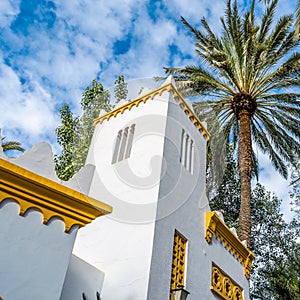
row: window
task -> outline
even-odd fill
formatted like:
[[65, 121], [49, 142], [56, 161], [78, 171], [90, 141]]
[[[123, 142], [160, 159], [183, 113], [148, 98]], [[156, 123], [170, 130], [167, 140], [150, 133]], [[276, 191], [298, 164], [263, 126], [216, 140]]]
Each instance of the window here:
[[173, 249], [172, 266], [171, 279], [170, 296], [172, 300], [172, 291], [173, 291], [184, 286], [185, 276], [186, 259], [187, 239], [176, 230], [175, 229], [174, 240]]
[[193, 174], [194, 160], [194, 143], [192, 139], [190, 137], [185, 131], [186, 130], [182, 129], [181, 137], [180, 156], [180, 161], [183, 166], [192, 174]]
[[114, 150], [112, 160], [112, 164], [113, 164], [122, 160], [125, 159], [129, 158], [130, 156], [132, 145], [135, 128], [135, 124], [134, 124], [129, 127], [127, 127], [123, 130], [120, 130], [116, 138]]

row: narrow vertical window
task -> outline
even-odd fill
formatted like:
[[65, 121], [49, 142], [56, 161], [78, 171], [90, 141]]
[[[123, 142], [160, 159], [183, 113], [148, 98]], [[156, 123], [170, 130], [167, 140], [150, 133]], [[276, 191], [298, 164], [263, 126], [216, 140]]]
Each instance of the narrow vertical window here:
[[176, 230], [175, 229], [174, 240], [173, 248], [172, 267], [171, 278], [170, 295], [172, 295], [172, 292], [177, 289], [181, 287], [184, 287], [185, 281], [186, 258], [187, 240], [187, 239]]
[[190, 146], [189, 161], [189, 167], [188, 169], [191, 174], [193, 174], [193, 168], [194, 152], [194, 145], [193, 140], [190, 140]]
[[119, 152], [118, 161], [119, 161], [123, 160], [125, 152], [127, 141], [129, 127], [126, 127], [124, 130], [122, 138], [121, 147]]
[[181, 140], [180, 156], [180, 160], [181, 164], [183, 160], [183, 151], [184, 137], [184, 133], [185, 133], [184, 129], [182, 129]]
[[187, 144], [188, 144], [187, 147], [187, 157], [186, 164], [186, 168], [190, 173], [190, 167], [191, 157], [190, 153], [191, 154], [192, 141], [189, 137]]
[[122, 135], [122, 131], [121, 129], [118, 133], [117, 137], [116, 138], [114, 149], [112, 161], [112, 164], [116, 163], [117, 161], [118, 156], [120, 148], [121, 139]]
[[183, 132], [182, 147], [182, 158], [181, 162], [184, 167], [186, 155], [186, 134], [187, 133]]
[[112, 164], [114, 164], [124, 159], [129, 158], [131, 151], [133, 140], [135, 129], [135, 124], [134, 124], [130, 126], [130, 131], [128, 126], [123, 130], [119, 130], [115, 143], [114, 150], [112, 160]]
[[133, 139], [135, 128], [135, 124], [131, 125], [129, 134], [128, 141], [126, 148], [125, 159], [129, 157], [131, 152], [132, 145]]
[[194, 160], [194, 143], [192, 139], [190, 137], [185, 131], [183, 128], [181, 134], [180, 157], [180, 161], [183, 166], [192, 174], [193, 174]]
[[184, 163], [184, 167], [187, 168], [188, 155], [189, 155], [188, 151], [189, 137], [186, 133], [185, 140], [185, 156]]

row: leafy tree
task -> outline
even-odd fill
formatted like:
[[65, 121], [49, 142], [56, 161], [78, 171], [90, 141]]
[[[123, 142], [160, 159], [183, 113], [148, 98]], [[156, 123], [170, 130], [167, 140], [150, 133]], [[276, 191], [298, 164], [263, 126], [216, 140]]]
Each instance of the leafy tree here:
[[252, 283], [251, 293], [252, 299], [271, 300], [299, 300], [300, 294], [300, 245], [296, 242], [299, 235], [299, 224], [294, 220], [289, 223], [285, 222], [283, 216], [280, 212], [280, 207], [281, 201], [276, 196], [265, 190], [259, 183], [253, 191], [252, 200], [253, 211], [252, 218], [252, 236], [251, 236], [253, 248], [256, 256], [254, 262], [252, 275], [251, 279]]
[[101, 109], [108, 111], [112, 108], [109, 103], [110, 96], [108, 91], [104, 89], [103, 85], [94, 78], [90, 86], [87, 87], [82, 95], [81, 106], [83, 113], [81, 117], [74, 117], [72, 112], [66, 103], [60, 111], [62, 123], [56, 130], [58, 144], [62, 147], [62, 151], [61, 155], [56, 155], [55, 157], [56, 171], [60, 179], [65, 180], [69, 180], [84, 164], [86, 159], [93, 134], [94, 131], [93, 122], [99, 115]]
[[116, 81], [115, 80], [114, 94], [115, 92], [116, 103], [117, 103], [122, 100], [126, 100], [127, 98], [128, 91], [127, 88], [127, 83], [126, 83], [123, 75], [119, 75]]
[[76, 172], [84, 165], [88, 152], [94, 130], [94, 126], [93, 123], [96, 118], [99, 117], [100, 110], [109, 111], [111, 108], [109, 104], [110, 96], [108, 91], [104, 89], [103, 85], [99, 82], [94, 79], [91, 84], [92, 85], [87, 87], [82, 95], [81, 106], [83, 113], [79, 120], [78, 125], [76, 129], [76, 135], [74, 148], [73, 161], [74, 168]]
[[183, 17], [182, 22], [192, 33], [196, 40], [196, 52], [205, 64], [197, 66], [187, 66], [183, 68], [166, 68], [166, 72], [174, 75], [182, 92], [187, 95], [197, 95], [200, 101], [195, 104], [195, 108], [201, 118], [210, 120], [217, 119], [221, 126], [221, 132], [226, 143], [233, 142], [234, 149], [238, 148], [238, 162], [241, 186], [241, 201], [239, 217], [239, 238], [250, 243], [251, 225], [251, 175], [255, 161], [251, 143], [254, 142], [262, 152], [267, 154], [275, 168], [286, 178], [288, 174], [286, 162], [293, 162], [295, 152], [299, 153], [300, 145], [300, 139], [297, 127], [299, 120], [300, 104], [299, 93], [292, 93], [288, 88], [299, 87], [300, 59], [300, 53], [296, 51], [299, 44], [299, 37], [293, 25], [294, 15], [282, 16], [275, 24], [273, 20], [278, 0], [274, 0], [267, 6], [260, 23], [256, 23], [255, 12], [255, 1], [253, 0], [249, 9], [241, 16], [236, 0], [232, 2], [228, 0], [224, 18], [220, 18], [223, 28], [221, 36], [217, 37], [212, 31], [205, 18], [201, 19], [202, 29], [193, 28]]
[[237, 221], [238, 221], [240, 201], [240, 182], [237, 165], [234, 159], [233, 149], [232, 148], [228, 149], [224, 167], [224, 172], [222, 180], [220, 183], [215, 195], [210, 202], [210, 206], [212, 210], [219, 210], [224, 212], [224, 220], [226, 224], [230, 227], [238, 227]]
[[76, 136], [76, 131], [78, 124], [78, 117], [74, 117], [72, 112], [68, 104], [64, 104], [64, 105], [60, 110], [60, 116], [63, 124], [56, 128], [57, 142], [62, 148], [62, 154], [54, 156], [55, 168], [57, 174], [59, 178], [63, 180], [67, 180], [74, 175], [75, 171], [73, 164], [73, 157], [74, 147]]

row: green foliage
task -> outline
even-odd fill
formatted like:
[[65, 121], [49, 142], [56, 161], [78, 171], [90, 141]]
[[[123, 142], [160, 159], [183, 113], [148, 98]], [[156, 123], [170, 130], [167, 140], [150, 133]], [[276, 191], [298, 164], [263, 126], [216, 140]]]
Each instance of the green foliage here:
[[94, 79], [89, 87], [87, 87], [82, 95], [81, 106], [83, 113], [81, 117], [74, 117], [69, 107], [66, 103], [60, 111], [62, 123], [56, 130], [58, 144], [62, 147], [62, 151], [61, 155], [55, 155], [54, 159], [56, 166], [56, 171], [59, 178], [63, 180], [68, 180], [84, 165], [94, 131], [93, 122], [99, 115], [101, 109], [107, 111], [111, 109], [109, 102], [109, 94], [107, 90], [105, 90], [102, 84]]
[[252, 295], [252, 299], [275, 300], [299, 300], [300, 290], [300, 245], [296, 242], [299, 235], [299, 224], [293, 219], [289, 224], [284, 220], [280, 210], [281, 200], [267, 191], [259, 183], [253, 192], [252, 199], [253, 212], [252, 219], [252, 234], [251, 238], [254, 252], [256, 256], [253, 266], [252, 276], [251, 279], [253, 284], [251, 289]]
[[[284, 220], [280, 210], [281, 200], [277, 197], [269, 192], [261, 185], [257, 184], [252, 194], [251, 204], [252, 208], [251, 225], [251, 247], [255, 255], [251, 276], [251, 299], [256, 300], [299, 300], [300, 290], [299, 291], [300, 267], [300, 248], [296, 241], [300, 233], [299, 223], [295, 218], [289, 223]], [[236, 227], [239, 214], [240, 198], [240, 194], [239, 177], [237, 173], [237, 164], [233, 157], [232, 148], [227, 153], [225, 167], [224, 176], [215, 196], [210, 202], [211, 210], [223, 210], [224, 219], [229, 227]], [[299, 190], [294, 192], [300, 197]]]
[[12, 150], [15, 151], [24, 152], [25, 150], [21, 145], [21, 143], [16, 141], [9, 141], [5, 142], [6, 137], [1, 137], [1, 127], [0, 129], [0, 148], [2, 148], [3, 152], [7, 154], [7, 152]]
[[122, 100], [126, 100], [127, 98], [128, 91], [127, 88], [127, 84], [124, 79], [124, 77], [123, 75], [119, 75], [117, 80], [115, 81], [114, 94], [115, 92], [116, 103], [117, 103]]
[[[63, 180], [68, 180], [78, 171], [82, 168], [85, 162], [94, 131], [93, 121], [98, 117], [101, 110], [110, 111], [112, 107], [109, 102], [110, 100], [110, 95], [108, 91], [104, 89], [103, 85], [95, 79], [91, 82], [91, 85], [86, 88], [82, 95], [81, 104], [81, 108], [83, 112], [81, 117], [75, 117], [66, 103], [60, 111], [62, 123], [56, 130], [58, 144], [62, 147], [62, 153], [59, 155], [55, 155], [54, 159], [56, 166], [56, 171], [59, 178]], [[119, 101], [122, 99], [126, 99], [128, 91], [126, 82], [123, 75], [119, 75], [115, 83], [115, 98]]]
[[95, 78], [92, 82], [91, 86], [88, 86], [85, 91], [82, 95], [81, 106], [83, 113], [79, 120], [78, 125], [76, 131], [75, 143], [73, 151], [73, 162], [75, 173], [84, 165], [88, 152], [94, 130], [93, 121], [98, 117], [101, 110], [109, 111], [111, 108], [109, 104], [110, 95], [108, 91], [104, 89], [103, 85], [99, 81], [98, 83]]
[[67, 180], [74, 175], [75, 171], [73, 164], [73, 154], [76, 135], [76, 131], [78, 124], [78, 117], [74, 117], [68, 104], [64, 104], [64, 105], [60, 110], [60, 116], [63, 124], [56, 128], [57, 142], [62, 148], [62, 154], [54, 156], [55, 168], [57, 174], [59, 178], [63, 180]]
[[234, 159], [233, 154], [233, 148], [228, 149], [225, 163], [224, 168], [224, 172], [222, 180], [219, 184], [215, 197], [213, 197], [210, 203], [211, 210], [217, 210], [224, 211], [224, 220], [229, 227], [234, 227], [237, 229], [238, 225], [237, 221], [238, 221], [240, 201], [240, 183], [237, 165]]
[[21, 143], [16, 141], [8, 141], [6, 142], [4, 141], [6, 137], [1, 137], [1, 145], [4, 152], [5, 153], [9, 151], [14, 150], [22, 152], [26, 151], [25, 150], [21, 145]]

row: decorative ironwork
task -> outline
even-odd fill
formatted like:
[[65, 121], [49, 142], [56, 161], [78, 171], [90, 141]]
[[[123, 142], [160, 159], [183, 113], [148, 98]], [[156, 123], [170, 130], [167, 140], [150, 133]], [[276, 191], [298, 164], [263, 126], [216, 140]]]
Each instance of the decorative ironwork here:
[[211, 290], [223, 299], [226, 300], [243, 300], [243, 292], [242, 288], [238, 285], [227, 275], [219, 268], [215, 265], [213, 265], [212, 269], [212, 273]]
[[186, 255], [186, 251], [187, 239], [181, 235], [178, 231], [175, 230], [174, 238], [173, 253], [172, 263], [171, 284], [171, 291], [184, 287], [185, 267]]

